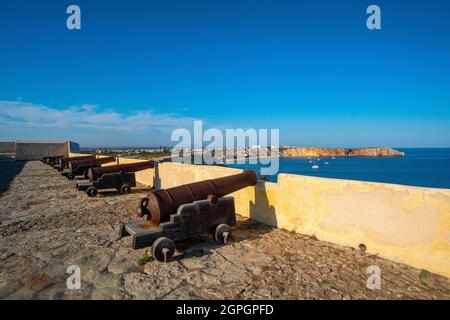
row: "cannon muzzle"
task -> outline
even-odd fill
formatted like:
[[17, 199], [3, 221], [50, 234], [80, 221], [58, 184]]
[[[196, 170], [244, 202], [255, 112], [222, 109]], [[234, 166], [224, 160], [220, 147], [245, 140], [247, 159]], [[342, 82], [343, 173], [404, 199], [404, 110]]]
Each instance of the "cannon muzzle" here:
[[110, 173], [119, 173], [136, 172], [150, 168], [154, 168], [154, 161], [150, 160], [149, 161], [139, 162], [127, 164], [115, 165], [103, 167], [93, 167], [88, 169], [87, 177], [91, 183], [92, 182], [97, 181], [102, 175]]
[[140, 218], [146, 215], [151, 219], [153, 223], [158, 224], [162, 222], [169, 221], [170, 215], [176, 213], [180, 205], [190, 203], [197, 200], [210, 199], [212, 202], [217, 201], [217, 197], [221, 197], [229, 194], [249, 186], [254, 186], [257, 182], [257, 177], [254, 171], [248, 170], [242, 173], [220, 178], [202, 181], [179, 186], [167, 189], [156, 190], [148, 193], [147, 198], [142, 199], [137, 214]]

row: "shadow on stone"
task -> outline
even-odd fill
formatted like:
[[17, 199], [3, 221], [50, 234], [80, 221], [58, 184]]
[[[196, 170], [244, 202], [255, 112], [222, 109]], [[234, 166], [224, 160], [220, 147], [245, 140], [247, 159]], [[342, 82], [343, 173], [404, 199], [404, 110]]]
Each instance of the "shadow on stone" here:
[[270, 205], [267, 193], [266, 185], [271, 183], [262, 180], [258, 180], [257, 184], [254, 189], [255, 191], [255, 202], [250, 201], [249, 208], [250, 214], [250, 218], [274, 227], [278, 227], [277, 221], [276, 210], [274, 206]]
[[[264, 235], [273, 231], [273, 227], [277, 226], [276, 210], [269, 202], [266, 187], [267, 182], [259, 180], [254, 188], [255, 192], [255, 201], [250, 201], [250, 218], [246, 218], [241, 216], [237, 216], [237, 225], [233, 228], [231, 240], [229, 244], [237, 243], [243, 241], [251, 241], [259, 239]], [[177, 242], [177, 249], [182, 253], [173, 258], [178, 261], [185, 258], [194, 257], [200, 257], [212, 254], [211, 250], [224, 246], [216, 243], [210, 234], [207, 236], [200, 236], [194, 239]], [[265, 225], [257, 221], [265, 223]]]
[[[126, 196], [119, 191], [114, 189], [100, 189], [102, 190], [98, 190], [98, 196], [107, 197]], [[136, 187], [131, 189], [129, 193], [129, 194], [133, 194], [144, 193], [144, 194], [151, 191], [153, 189], [150, 187]]]
[[172, 258], [176, 261], [180, 261], [186, 258], [199, 257], [207, 256], [212, 254], [212, 250], [244, 241], [251, 241], [259, 239], [265, 234], [272, 232], [273, 228], [259, 223], [251, 219], [240, 216], [237, 216], [237, 225], [232, 230], [231, 240], [226, 244], [219, 244], [215, 242], [212, 235], [200, 235], [197, 237], [176, 242], [176, 246], [180, 254]]
[[9, 155], [0, 155], [0, 196], [9, 189], [9, 185], [12, 180], [21, 172], [26, 163], [25, 161], [15, 161], [13, 157]]
[[161, 179], [159, 173], [159, 162], [157, 161], [155, 161], [154, 170], [153, 187], [155, 190], [159, 190], [161, 187]]
[[203, 236], [199, 236], [199, 237], [177, 242], [176, 246], [180, 254], [173, 257], [173, 260], [180, 261], [186, 258], [199, 257], [212, 254], [211, 250], [216, 248], [220, 246], [211, 242], [211, 239], [207, 239], [207, 237]]

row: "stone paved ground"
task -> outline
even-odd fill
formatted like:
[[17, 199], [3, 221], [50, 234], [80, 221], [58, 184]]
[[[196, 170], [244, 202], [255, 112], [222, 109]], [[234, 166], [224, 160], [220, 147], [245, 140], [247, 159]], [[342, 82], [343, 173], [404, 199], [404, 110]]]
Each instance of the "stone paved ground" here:
[[[217, 246], [210, 237], [201, 238], [179, 244], [180, 253], [169, 264], [162, 264], [151, 260], [142, 267], [139, 263], [147, 249], [131, 250], [129, 238], [118, 239], [118, 228], [120, 223], [130, 221], [135, 207], [145, 191], [136, 191], [126, 196], [109, 193], [91, 199], [75, 190], [73, 181], [68, 181], [49, 167], [39, 162], [26, 162], [24, 167], [4, 158], [0, 160], [0, 171], [4, 183], [9, 176], [6, 172], [17, 174], [0, 198], [0, 298], [7, 299], [230, 299], [402, 299], [450, 299], [450, 279], [365, 254], [357, 250], [320, 241], [279, 229], [270, 228], [241, 217], [233, 234], [234, 240], [226, 246]], [[82, 287], [79, 291], [66, 289], [66, 268], [74, 263], [81, 268]], [[370, 265], [378, 265], [382, 271], [381, 290], [370, 290], [366, 288], [366, 268]]]

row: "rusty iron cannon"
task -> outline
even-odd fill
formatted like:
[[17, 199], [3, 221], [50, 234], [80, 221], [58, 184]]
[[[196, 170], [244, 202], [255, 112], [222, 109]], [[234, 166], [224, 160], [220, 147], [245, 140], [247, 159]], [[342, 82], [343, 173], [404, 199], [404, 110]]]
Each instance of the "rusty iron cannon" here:
[[61, 157], [62, 156], [59, 156], [48, 160], [47, 164], [54, 168], [55, 166], [55, 164], [56, 166], [58, 162]]
[[92, 167], [88, 169], [87, 177], [91, 183], [77, 183], [76, 188], [80, 191], [86, 191], [87, 195], [94, 198], [97, 194], [98, 190], [116, 188], [121, 194], [126, 194], [130, 192], [131, 188], [136, 187], [136, 181], [135, 172], [147, 169], [154, 168], [155, 162], [151, 160], [141, 162], [100, 167]]
[[47, 156], [42, 158], [42, 162], [49, 165], [53, 165], [58, 162], [60, 158], [65, 157], [62, 155], [58, 156]]
[[135, 163], [123, 164], [101, 167], [94, 167], [89, 169], [87, 176], [90, 182], [96, 181], [105, 174], [113, 173], [117, 173], [136, 172], [147, 169], [154, 168], [155, 163], [152, 159], [148, 161], [137, 162]]
[[50, 157], [52, 156], [45, 156], [41, 158], [41, 162], [45, 163], [46, 165], [52, 158], [56, 158], [56, 156]]
[[99, 166], [103, 164], [116, 161], [115, 157], [108, 156], [106, 157], [91, 159], [81, 159], [77, 160], [69, 161], [67, 168], [72, 171], [76, 169], [77, 167], [85, 165], [92, 167], [95, 166]]
[[234, 200], [229, 194], [249, 186], [254, 186], [257, 182], [257, 177], [254, 171], [249, 170], [242, 173], [224, 177], [192, 183], [171, 188], [152, 191], [145, 198], [141, 200], [137, 214], [141, 217], [148, 216], [144, 220], [122, 225], [119, 232], [121, 237], [132, 235], [132, 247], [136, 249], [151, 245], [154, 258], [159, 261], [164, 262], [171, 258], [175, 250], [175, 241], [190, 238], [202, 233], [211, 233], [218, 244], [225, 244], [231, 235], [231, 226], [236, 225], [236, 218]]
[[62, 171], [67, 168], [70, 161], [85, 160], [92, 160], [96, 159], [96, 156], [94, 155], [85, 155], [85, 156], [65, 157], [61, 158], [58, 160], [58, 164], [54, 166], [54, 168], [60, 170], [58, 171]]
[[82, 175], [85, 179], [87, 176], [87, 172], [89, 168], [94, 167], [99, 167], [103, 164], [116, 161], [115, 157], [102, 157], [104, 158], [91, 159], [81, 160], [69, 161], [68, 170], [61, 172], [62, 175], [67, 177], [69, 180], [73, 180], [77, 176]]
[[255, 185], [257, 181], [256, 173], [250, 169], [242, 173], [225, 177], [202, 181], [183, 185], [167, 189], [163, 189], [155, 191], [149, 192], [146, 198], [142, 199], [137, 214], [138, 218], [146, 215], [151, 219], [153, 223], [158, 224], [169, 220], [171, 214], [175, 213], [180, 205], [198, 200], [206, 199], [209, 197], [222, 197], [246, 187]]

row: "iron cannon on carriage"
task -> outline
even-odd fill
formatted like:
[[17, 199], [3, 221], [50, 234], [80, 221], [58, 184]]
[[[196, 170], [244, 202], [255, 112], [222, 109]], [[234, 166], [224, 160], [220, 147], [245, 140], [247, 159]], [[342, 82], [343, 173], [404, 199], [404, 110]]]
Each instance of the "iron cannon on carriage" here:
[[144, 219], [120, 226], [120, 237], [132, 236], [132, 248], [136, 249], [145, 247], [152, 246], [152, 253], [155, 259], [162, 262], [167, 262], [173, 255], [175, 251], [175, 242], [193, 237], [199, 234], [206, 233], [211, 233], [217, 243], [224, 244], [231, 238], [231, 226], [236, 225], [236, 218], [234, 198], [228, 195], [246, 187], [256, 185], [257, 177], [254, 171], [250, 170], [241, 173], [225, 177], [202, 181], [165, 189], [155, 190], [148, 193], [146, 198], [141, 199], [137, 212], [137, 216]]
[[68, 162], [68, 169], [61, 172], [61, 175], [66, 176], [70, 180], [74, 180], [76, 176], [82, 176], [87, 179], [87, 172], [90, 168], [95, 167], [99, 167], [104, 164], [116, 161], [115, 157], [102, 157], [104, 158], [88, 159], [72, 160]]
[[132, 188], [136, 187], [136, 180], [135, 173], [147, 169], [154, 168], [155, 162], [151, 160], [140, 162], [100, 167], [92, 167], [88, 169], [86, 176], [89, 180], [89, 183], [77, 183], [76, 188], [80, 191], [86, 191], [87, 195], [94, 198], [97, 194], [98, 190], [105, 189], [117, 189], [120, 193], [125, 194], [129, 193]]
[[47, 156], [43, 157], [41, 161], [46, 164], [51, 165], [49, 166], [53, 166], [60, 160], [58, 159], [65, 157], [62, 155], [58, 155], [60, 156]]
[[54, 168], [57, 170], [61, 172], [65, 169], [67, 169], [70, 161], [85, 160], [95, 160], [97, 156], [93, 155], [85, 155], [85, 156], [65, 157], [59, 158], [57, 162], [53, 167]]

